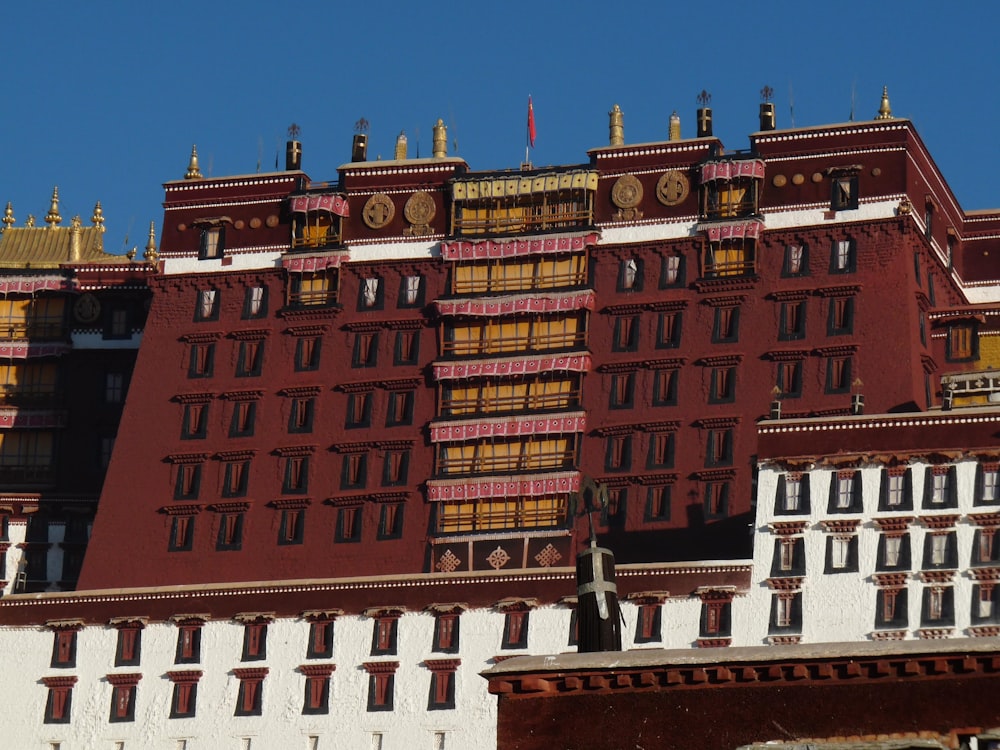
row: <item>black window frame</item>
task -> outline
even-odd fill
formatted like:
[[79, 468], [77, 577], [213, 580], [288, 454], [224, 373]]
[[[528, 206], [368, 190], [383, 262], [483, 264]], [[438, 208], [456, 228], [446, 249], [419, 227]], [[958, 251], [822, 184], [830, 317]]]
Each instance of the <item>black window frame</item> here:
[[[213, 377], [215, 354], [216, 347], [215, 343], [198, 343], [190, 345], [189, 352], [189, 356], [188, 379], [194, 379], [209, 378]], [[199, 368], [198, 363], [199, 358], [198, 352], [205, 351], [204, 367]]]
[[[662, 369], [654, 370], [654, 379], [652, 401], [652, 406], [676, 406], [678, 402], [678, 391], [679, 369], [675, 368]], [[667, 384], [666, 393], [663, 393], [663, 380], [667, 379]]]
[[[809, 276], [809, 248], [808, 244], [803, 242], [799, 244], [789, 243], [785, 245], [782, 267], [782, 277], [789, 278], [795, 278]], [[798, 271], [793, 271], [791, 267], [792, 261], [792, 248], [801, 248], [801, 257]]]
[[289, 405], [289, 413], [287, 430], [289, 434], [307, 434], [313, 431], [314, 418], [315, 414], [316, 398], [312, 396], [299, 396], [290, 398]]
[[[739, 339], [740, 315], [740, 306], [726, 305], [714, 308], [712, 336], [711, 343], [737, 343]], [[729, 314], [729, 323], [728, 330], [724, 330], [724, 320], [723, 315], [728, 312]]]
[[[639, 342], [639, 332], [641, 316], [637, 314], [635, 315], [619, 315], [614, 317], [612, 336], [612, 343], [611, 350], [615, 352], [633, 352], [638, 350]], [[627, 331], [623, 332], [622, 327], [628, 325]], [[624, 342], [621, 339], [626, 338]]]
[[[680, 253], [673, 253], [661, 257], [661, 265], [659, 285], [660, 289], [680, 288], [685, 286], [686, 282], [686, 257]], [[675, 257], [679, 259], [676, 279], [672, 282], [668, 281], [668, 258]]]
[[[831, 575], [846, 573], [855, 573], [859, 571], [858, 551], [859, 543], [857, 533], [850, 534], [828, 534], [825, 541], [825, 553], [824, 574]], [[833, 563], [833, 550], [835, 541], [847, 541], [847, 555], [844, 567], [836, 567]]]
[[[831, 253], [829, 269], [829, 273], [834, 275], [849, 274], [855, 273], [857, 269], [857, 241], [853, 238], [846, 238], [842, 239], [834, 240], [831, 246]], [[848, 249], [847, 262], [842, 268], [839, 263], [839, 243], [845, 241], [848, 243]]]
[[[220, 225], [218, 226], [210, 226], [202, 228], [199, 237], [199, 245], [198, 260], [211, 260], [220, 259], [225, 256], [225, 242], [226, 236], [225, 226]], [[213, 249], [210, 252], [208, 239], [213, 234], [217, 235], [217, 241]]]
[[[322, 337], [318, 336], [303, 336], [296, 339], [295, 361], [294, 368], [296, 372], [309, 372], [319, 370], [321, 349]], [[312, 343], [312, 347], [311, 352], [306, 352], [305, 345], [306, 340]], [[311, 353], [311, 359], [306, 359], [306, 355]]]
[[279, 546], [290, 546], [303, 544], [306, 512], [306, 508], [282, 508], [281, 512], [277, 542]]
[[[378, 354], [379, 334], [376, 332], [359, 332], [354, 334], [354, 341], [352, 349], [352, 368], [372, 368], [377, 366]], [[370, 341], [367, 359], [362, 359], [362, 343], [366, 338]]]
[[[257, 377], [261, 375], [264, 358], [265, 340], [261, 339], [240, 340], [237, 354], [236, 377]], [[253, 345], [257, 347], [252, 350], [248, 347]]]
[[[855, 310], [855, 301], [854, 297], [830, 297], [828, 301], [827, 332], [827, 336], [848, 335], [853, 333]], [[842, 303], [844, 306], [844, 312], [842, 325], [837, 325], [837, 305]]]
[[[806, 333], [807, 301], [802, 300], [781, 302], [780, 312], [778, 341], [791, 341], [805, 339]], [[798, 311], [794, 319], [795, 326], [791, 325], [789, 318], [793, 308]]]
[[[417, 365], [419, 361], [419, 347], [420, 341], [419, 330], [401, 330], [396, 332], [394, 343], [393, 362], [394, 366], [406, 366]], [[410, 349], [410, 356], [407, 358], [403, 356], [403, 342], [406, 337], [412, 337], [412, 342]]]
[[[229, 438], [252, 437], [254, 434], [257, 402], [253, 400], [251, 401], [234, 401], [233, 412], [230, 421]], [[244, 408], [247, 412], [246, 417], [247, 428], [240, 430], [240, 413]]]
[[[215, 551], [241, 551], [245, 524], [245, 512], [241, 511], [233, 512], [218, 512], [218, 527], [216, 535]], [[232, 532], [228, 541], [226, 532], [232, 522]]]
[[[657, 328], [656, 349], [663, 349], [678, 348], [681, 344], [683, 316], [681, 311], [665, 311], [659, 313], [657, 320]], [[669, 332], [671, 336], [666, 336], [665, 325], [666, 320], [671, 318], [673, 319], [673, 324]]]
[[[268, 313], [268, 304], [269, 290], [267, 286], [262, 284], [245, 287], [244, 301], [242, 313], [242, 319], [249, 320], [266, 318]], [[253, 300], [253, 293], [255, 289], [262, 289], [262, 294], [260, 307], [256, 313], [252, 312]]]
[[[363, 519], [363, 505], [359, 504], [353, 504], [338, 508], [334, 540], [337, 543], [358, 543], [362, 541]], [[345, 532], [347, 514], [352, 514], [354, 521], [352, 528], [353, 533], [349, 535]]]

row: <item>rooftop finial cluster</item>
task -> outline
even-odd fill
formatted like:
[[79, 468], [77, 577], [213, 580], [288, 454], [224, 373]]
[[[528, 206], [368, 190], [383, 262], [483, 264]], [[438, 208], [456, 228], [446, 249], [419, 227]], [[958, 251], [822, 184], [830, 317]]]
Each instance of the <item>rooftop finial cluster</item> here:
[[893, 119], [892, 111], [891, 110], [887, 88], [885, 85], [883, 89], [881, 101], [878, 113], [875, 118], [877, 120], [884, 120]]
[[203, 177], [200, 171], [196, 146], [193, 144], [188, 167], [184, 179], [188, 180], [201, 179]]
[[58, 188], [54, 186], [49, 210], [44, 219], [47, 224], [51, 227], [58, 226], [63, 219], [59, 213], [59, 201]]

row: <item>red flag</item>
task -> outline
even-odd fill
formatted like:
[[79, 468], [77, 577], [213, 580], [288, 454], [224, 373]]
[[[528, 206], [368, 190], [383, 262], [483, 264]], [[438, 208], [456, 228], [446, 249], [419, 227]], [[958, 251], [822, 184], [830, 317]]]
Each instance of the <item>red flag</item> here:
[[528, 141], [530, 146], [533, 148], [535, 144], [536, 134], [536, 127], [531, 96], [529, 95], [528, 109], [527, 126]]

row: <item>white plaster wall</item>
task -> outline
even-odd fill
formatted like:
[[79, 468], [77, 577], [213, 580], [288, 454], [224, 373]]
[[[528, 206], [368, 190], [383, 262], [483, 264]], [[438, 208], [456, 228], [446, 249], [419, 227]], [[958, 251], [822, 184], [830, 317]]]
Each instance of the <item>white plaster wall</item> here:
[[104, 337], [103, 332], [97, 331], [74, 331], [71, 335], [73, 349], [99, 349], [103, 350], [112, 349], [138, 349], [142, 339], [142, 331], [136, 329], [128, 338], [115, 338], [109, 339]]

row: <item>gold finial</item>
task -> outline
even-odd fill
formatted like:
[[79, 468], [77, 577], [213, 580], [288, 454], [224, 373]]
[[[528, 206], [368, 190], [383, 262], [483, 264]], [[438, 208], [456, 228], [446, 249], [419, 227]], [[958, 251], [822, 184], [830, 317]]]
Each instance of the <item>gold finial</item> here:
[[44, 218], [45, 222], [51, 227], [56, 226], [63, 220], [59, 213], [59, 202], [58, 187], [54, 187], [50, 207], [48, 212]]
[[407, 157], [407, 138], [404, 131], [401, 131], [396, 140], [394, 156], [394, 160], [405, 160]]
[[189, 180], [202, 179], [202, 175], [199, 168], [197, 151], [195, 146], [193, 144], [188, 167], [184, 179]]
[[668, 139], [670, 141], [677, 141], [681, 140], [681, 123], [680, 118], [675, 109], [671, 115], [669, 120]]
[[[2, 220], [5, 229], [13, 225], [15, 221], [12, 203], [8, 200]], [[4, 231], [1, 228], [0, 231]]]
[[104, 219], [102, 206], [100, 201], [97, 201], [91, 219], [94, 226], [96, 228], [103, 234], [106, 230], [104, 226]]
[[132, 247], [126, 254], [126, 256], [129, 261], [133, 261], [137, 253], [136, 247]]
[[25, 226], [30, 228], [35, 226], [35, 215], [29, 214], [25, 222]]
[[893, 119], [892, 111], [891, 111], [887, 87], [888, 86], [884, 86], [879, 109], [875, 119], [878, 120], [884, 120]]
[[71, 224], [69, 232], [70, 239], [69, 248], [69, 260], [75, 262], [80, 260], [82, 255], [82, 222], [79, 216], [77, 215], [71, 219]]
[[433, 137], [432, 154], [434, 158], [445, 158], [447, 155], [447, 128], [440, 117], [432, 128]]
[[609, 113], [609, 146], [624, 146], [624, 132], [623, 113], [617, 102]]
[[155, 230], [155, 223], [151, 220], [150, 225], [149, 234], [143, 258], [152, 263], [156, 262], [158, 258], [158, 253], [156, 249]]

